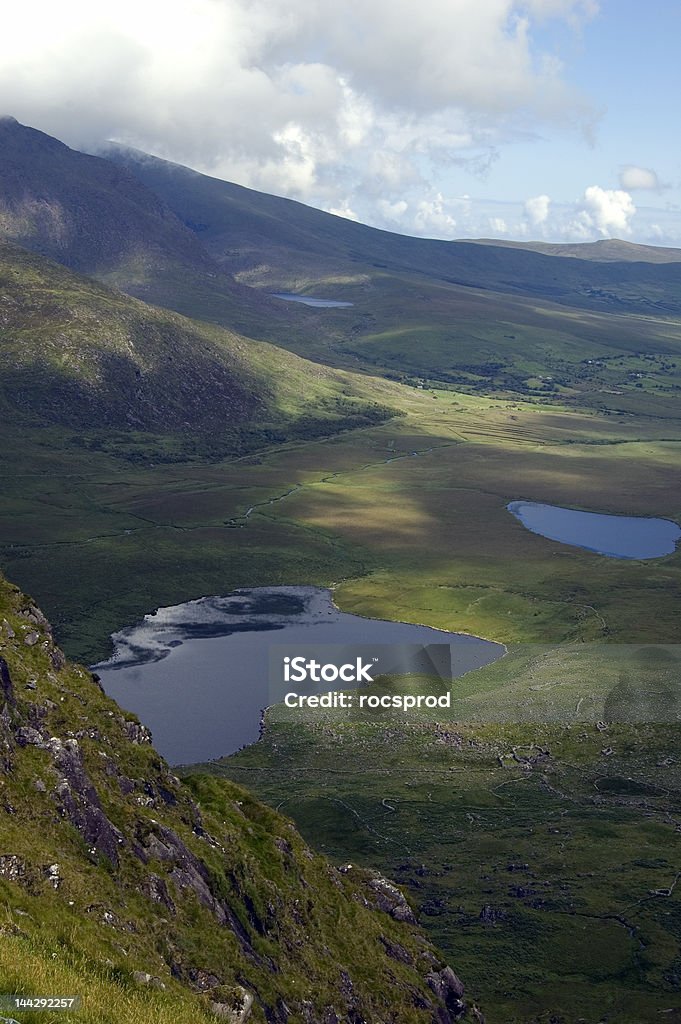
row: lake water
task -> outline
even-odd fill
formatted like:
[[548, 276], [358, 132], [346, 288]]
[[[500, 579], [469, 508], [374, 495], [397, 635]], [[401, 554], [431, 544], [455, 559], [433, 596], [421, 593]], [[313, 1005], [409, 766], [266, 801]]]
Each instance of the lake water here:
[[644, 559], [660, 557], [673, 553], [681, 534], [681, 528], [674, 522], [659, 518], [635, 517], [594, 513], [527, 501], [513, 501], [505, 507], [528, 529], [547, 538], [578, 547], [609, 557], [623, 559]]
[[352, 302], [333, 300], [300, 295], [291, 293], [272, 293], [273, 297], [279, 298], [286, 301], [291, 301], [298, 302], [313, 307], [321, 308], [350, 307], [354, 305]]
[[[434, 652], [436, 662], [446, 648], [448, 677], [455, 677], [499, 659], [505, 652], [505, 647], [479, 638], [416, 625], [370, 619], [343, 613], [334, 605], [330, 591], [313, 587], [276, 587], [239, 590], [224, 597], [210, 597], [158, 610], [136, 625], [113, 634], [114, 657], [94, 667], [107, 693], [124, 708], [134, 711], [152, 731], [156, 748], [172, 763], [191, 763], [220, 757], [258, 739], [261, 710], [284, 695], [273, 691], [271, 680], [273, 654], [285, 647], [294, 651], [313, 645], [334, 645], [335, 651], [351, 646], [366, 654], [391, 652], [395, 656], [415, 644]], [[337, 687], [324, 683], [314, 692], [326, 692]], [[290, 683], [285, 689], [303, 691]]]

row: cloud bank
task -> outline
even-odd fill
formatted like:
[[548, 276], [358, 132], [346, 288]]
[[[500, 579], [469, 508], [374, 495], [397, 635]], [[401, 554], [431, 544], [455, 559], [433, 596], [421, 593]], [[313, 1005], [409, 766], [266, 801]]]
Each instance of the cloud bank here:
[[[0, 46], [0, 101], [4, 111], [77, 147], [94, 149], [110, 138], [258, 189], [296, 198], [340, 215], [408, 232], [440, 236], [553, 230], [566, 219], [546, 194], [529, 198], [517, 213], [491, 211], [477, 203], [446, 194], [454, 171], [483, 175], [505, 145], [530, 138], [550, 126], [587, 131], [595, 116], [586, 100], [571, 87], [561, 61], [536, 46], [537, 29], [552, 21], [579, 28], [599, 11], [595, 0], [345, 0], [332, 5], [324, 0], [119, 0], [115, 7], [78, 0], [25, 0], [4, 12]], [[621, 191], [590, 186], [565, 224], [576, 237], [598, 236], [605, 231], [628, 232], [634, 216], [629, 189], [654, 187], [652, 173], [630, 165], [622, 170]]]
[[580, 0], [404, 0], [254, 0], [119, 0], [116, 5], [93, 4], [87, 0], [27, 0], [4, 11], [0, 47], [0, 94], [4, 111], [78, 146], [95, 146], [110, 137], [245, 183], [311, 201], [353, 206], [352, 193], [368, 192], [394, 202], [406, 188], [422, 188], [425, 203], [436, 201], [425, 193], [433, 164], [460, 164], [482, 169], [508, 139], [546, 122], [589, 121], [588, 104], [566, 84], [562, 66], [552, 55], [538, 51], [531, 38], [534, 24], [549, 18], [581, 21], [595, 13], [595, 4]]

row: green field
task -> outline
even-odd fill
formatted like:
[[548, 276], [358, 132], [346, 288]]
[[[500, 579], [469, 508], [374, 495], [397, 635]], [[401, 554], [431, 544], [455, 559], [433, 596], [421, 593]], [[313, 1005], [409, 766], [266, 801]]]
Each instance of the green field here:
[[528, 533], [504, 508], [510, 499], [525, 498], [608, 512], [681, 517], [681, 484], [676, 474], [681, 428], [660, 419], [602, 416], [592, 412], [376, 383], [377, 394], [404, 414], [374, 428], [353, 430], [329, 439], [284, 444], [226, 460], [161, 461], [157, 452], [134, 461], [134, 437], [121, 452], [66, 442], [62, 432], [10, 432], [3, 451], [2, 562], [9, 576], [41, 599], [70, 653], [93, 661], [107, 651], [107, 634], [155, 607], [241, 586], [287, 583], [334, 584], [337, 602], [344, 610], [470, 632], [503, 641], [556, 642], [572, 639], [674, 643], [680, 634], [674, 604], [681, 582], [679, 555], [643, 562], [606, 559]]

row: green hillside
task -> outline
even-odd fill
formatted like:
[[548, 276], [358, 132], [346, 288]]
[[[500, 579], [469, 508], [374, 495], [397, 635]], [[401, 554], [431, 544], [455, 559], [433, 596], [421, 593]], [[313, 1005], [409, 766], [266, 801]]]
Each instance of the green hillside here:
[[137, 152], [110, 147], [105, 153], [156, 192], [201, 241], [216, 260], [260, 292], [290, 291], [351, 302], [350, 308], [302, 309], [301, 316], [309, 328], [282, 334], [277, 343], [320, 362], [381, 374], [410, 383], [435, 382], [469, 392], [531, 396], [611, 410], [657, 414], [664, 406], [670, 413], [681, 386], [681, 365], [675, 361], [681, 347], [681, 265], [669, 250], [633, 246], [615, 240], [565, 247], [527, 245], [441, 241], [409, 237], [378, 230], [279, 197], [266, 195]]
[[[79, 153], [43, 134], [6, 118], [0, 122], [0, 236], [163, 307], [266, 341], [326, 364], [408, 380], [434, 380], [466, 391], [544, 396], [618, 409], [647, 411], [650, 390], [672, 394], [681, 386], [673, 359], [680, 341], [681, 265], [664, 250], [631, 246], [616, 240], [570, 247], [498, 245], [413, 238], [367, 227], [279, 197], [266, 195], [133, 151], [110, 146], [102, 158]], [[344, 309], [312, 309], [271, 297], [284, 289], [352, 302]]]
[[224, 329], [187, 320], [176, 314], [146, 305], [7, 242], [0, 242], [0, 399], [7, 415], [28, 427], [42, 425], [85, 429], [109, 445], [115, 442], [116, 432], [139, 432], [185, 436], [188, 446], [209, 442], [224, 451], [245, 450], [267, 439], [322, 435], [385, 418], [391, 411], [374, 400], [372, 391], [360, 378], [311, 364], [286, 351], [245, 339]]
[[409, 905], [389, 881], [362, 869], [341, 872], [308, 848], [287, 819], [262, 805], [239, 787], [198, 776], [181, 784], [154, 750], [147, 730], [104, 695], [87, 669], [65, 662], [38, 607], [0, 577], [0, 782], [3, 788], [0, 815], [0, 991], [27, 996], [55, 994], [81, 997], [82, 1007], [70, 1014], [19, 1013], [22, 1022], [79, 1020], [86, 1024], [224, 1020], [300, 1024], [369, 1020], [374, 1024], [447, 1024], [463, 1015], [462, 986], [415, 926]]

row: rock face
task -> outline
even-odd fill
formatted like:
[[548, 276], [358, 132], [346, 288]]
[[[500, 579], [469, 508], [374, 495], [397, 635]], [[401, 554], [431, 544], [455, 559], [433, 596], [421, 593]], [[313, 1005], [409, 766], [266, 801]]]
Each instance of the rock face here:
[[444, 1004], [446, 1008], [455, 1020], [462, 1016], [466, 1009], [464, 998], [464, 986], [451, 967], [446, 967], [437, 972], [431, 972], [428, 976], [428, 983], [435, 994]]
[[[196, 1004], [196, 1022], [213, 1017], [235, 1024], [253, 1021], [284, 1024], [293, 1019], [313, 1024], [356, 1024], [389, 1020], [391, 1024], [452, 1024], [464, 1011], [463, 986], [418, 930], [413, 912], [400, 890], [386, 878], [355, 867], [338, 870], [308, 848], [290, 823], [229, 782], [200, 776], [181, 784], [154, 750], [148, 729], [119, 710], [88, 671], [68, 664], [54, 644], [50, 628], [38, 608], [0, 578], [0, 891], [22, 917], [2, 930], [3, 942], [21, 942], [40, 929], [41, 945], [49, 944], [49, 922], [57, 901], [59, 926], [85, 962], [98, 962], [133, 987], [190, 993]], [[346, 941], [347, 934], [362, 936], [356, 952]]]
[[0, 656], [0, 698], [3, 704], [14, 706], [15, 702], [13, 687], [7, 662]]
[[404, 895], [395, 884], [378, 874], [368, 883], [374, 895], [373, 904], [376, 908], [390, 915], [395, 920], [412, 924], [416, 924], [416, 918]]
[[219, 1018], [228, 1022], [228, 1024], [245, 1024], [251, 1015], [254, 1000], [252, 994], [248, 993], [244, 988], [239, 987], [235, 1004], [229, 1005], [225, 1003], [211, 1002], [210, 1007], [211, 1011]]

